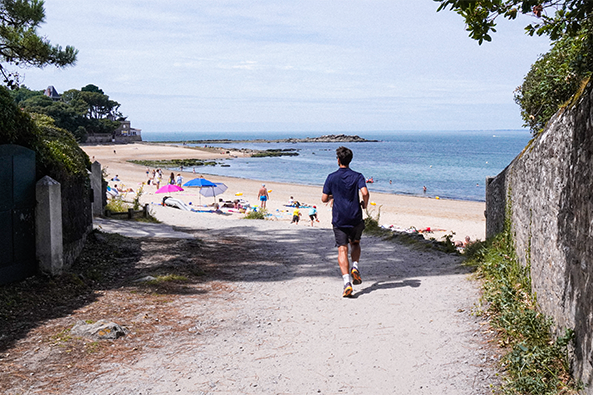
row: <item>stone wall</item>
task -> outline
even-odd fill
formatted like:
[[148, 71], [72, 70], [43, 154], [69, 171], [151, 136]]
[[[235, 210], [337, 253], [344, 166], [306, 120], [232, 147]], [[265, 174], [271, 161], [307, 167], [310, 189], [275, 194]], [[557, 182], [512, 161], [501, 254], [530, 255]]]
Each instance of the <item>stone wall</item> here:
[[86, 141], [83, 145], [108, 144], [124, 144], [143, 141], [141, 135], [129, 136], [117, 135], [114, 137], [110, 134], [96, 134], [88, 137]]
[[86, 238], [91, 231], [93, 226], [92, 211], [90, 180], [86, 177], [80, 177], [65, 181], [61, 185], [62, 209], [63, 254], [64, 264], [64, 270], [67, 270], [76, 260], [85, 244]]
[[593, 395], [593, 279], [593, 92], [590, 84], [575, 104], [557, 114], [548, 125], [502, 173], [487, 182], [486, 200], [487, 236], [491, 236], [503, 229], [506, 209], [509, 213], [518, 257], [523, 265], [531, 265], [532, 287], [541, 310], [554, 319], [558, 334], [566, 328], [574, 328], [576, 337], [573, 366], [574, 375], [587, 386], [586, 393]]

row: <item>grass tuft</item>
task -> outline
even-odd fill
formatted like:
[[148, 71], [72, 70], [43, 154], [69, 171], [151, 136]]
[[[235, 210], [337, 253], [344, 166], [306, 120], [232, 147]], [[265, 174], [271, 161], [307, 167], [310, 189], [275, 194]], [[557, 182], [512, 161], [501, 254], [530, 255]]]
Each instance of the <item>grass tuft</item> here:
[[106, 203], [105, 209], [114, 212], [127, 212], [129, 207], [128, 203], [125, 202], [121, 197], [117, 196], [108, 200], [107, 205]]
[[167, 275], [158, 276], [153, 280], [145, 282], [145, 284], [152, 285], [157, 285], [165, 283], [174, 282], [187, 282], [190, 280], [185, 276], [173, 274], [169, 274]]
[[466, 263], [477, 268], [478, 274], [484, 279], [484, 293], [483, 298], [487, 307], [484, 313], [490, 317], [492, 326], [498, 330], [499, 345], [508, 351], [501, 362], [507, 374], [502, 389], [505, 394], [537, 394], [542, 395], [565, 394], [576, 394], [580, 387], [571, 377], [569, 368], [568, 347], [573, 338], [573, 331], [568, 329], [560, 336], [555, 339], [552, 335], [552, 320], [537, 310], [536, 300], [531, 291], [530, 266], [523, 267], [516, 258], [511, 233], [508, 225], [506, 230], [494, 238], [486, 242], [475, 242], [464, 251], [468, 259]]
[[265, 209], [261, 209], [256, 211], [251, 211], [247, 213], [244, 217], [244, 219], [250, 219], [265, 220], [266, 218], [267, 212]]

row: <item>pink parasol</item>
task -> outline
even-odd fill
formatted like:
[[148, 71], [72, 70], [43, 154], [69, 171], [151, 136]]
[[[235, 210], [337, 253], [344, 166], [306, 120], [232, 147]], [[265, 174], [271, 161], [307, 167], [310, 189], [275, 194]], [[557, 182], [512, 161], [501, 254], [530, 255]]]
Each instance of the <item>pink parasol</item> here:
[[168, 184], [158, 189], [155, 193], [168, 193], [180, 191], [183, 191], [183, 188], [173, 184]]

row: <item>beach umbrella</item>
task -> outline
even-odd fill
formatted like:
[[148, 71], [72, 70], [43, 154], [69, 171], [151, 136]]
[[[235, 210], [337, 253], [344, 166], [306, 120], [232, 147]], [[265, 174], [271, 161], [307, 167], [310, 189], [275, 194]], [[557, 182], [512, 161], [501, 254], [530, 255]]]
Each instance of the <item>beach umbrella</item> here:
[[200, 188], [205, 187], [212, 187], [216, 186], [216, 184], [204, 178], [195, 178], [182, 185], [185, 187], [196, 187]]
[[204, 196], [207, 197], [212, 196], [214, 197], [221, 194], [225, 192], [228, 188], [224, 183], [217, 183], [213, 185], [215, 186], [204, 187], [200, 189], [199, 193]]
[[168, 184], [158, 189], [155, 193], [168, 193], [180, 191], [183, 191], [183, 188], [173, 184]]
[[[193, 187], [200, 188], [200, 192], [203, 187], [214, 187], [217, 185], [216, 184], [202, 177], [198, 178], [196, 178], [189, 181], [184, 184], [183, 186], [188, 187]], [[200, 196], [200, 205], [201, 203], [201, 194]]]

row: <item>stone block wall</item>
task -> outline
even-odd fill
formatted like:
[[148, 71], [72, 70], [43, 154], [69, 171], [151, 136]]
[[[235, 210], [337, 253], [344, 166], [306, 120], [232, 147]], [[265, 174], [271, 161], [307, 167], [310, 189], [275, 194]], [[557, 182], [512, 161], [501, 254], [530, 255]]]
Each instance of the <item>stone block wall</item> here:
[[79, 255], [83, 248], [88, 235], [92, 230], [93, 225], [91, 196], [92, 192], [89, 177], [78, 177], [61, 183], [62, 209], [63, 244], [64, 266], [65, 271], [72, 265]]
[[486, 201], [487, 237], [491, 236], [503, 229], [507, 207], [514, 236], [517, 255], [523, 265], [531, 265], [532, 287], [541, 310], [554, 319], [559, 334], [566, 328], [574, 328], [576, 337], [573, 365], [574, 375], [587, 386], [586, 393], [593, 394], [593, 169], [593, 91], [590, 84], [576, 104], [558, 113], [547, 126], [503, 172], [487, 182]]
[[124, 144], [138, 142], [142, 141], [141, 135], [130, 136], [126, 136], [118, 135], [114, 137], [110, 134], [97, 134], [92, 136], [88, 136], [87, 141], [86, 139], [85, 145], [106, 144]]

